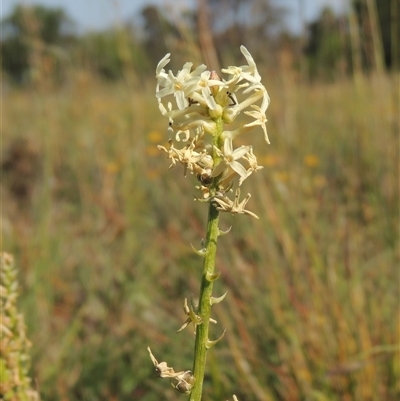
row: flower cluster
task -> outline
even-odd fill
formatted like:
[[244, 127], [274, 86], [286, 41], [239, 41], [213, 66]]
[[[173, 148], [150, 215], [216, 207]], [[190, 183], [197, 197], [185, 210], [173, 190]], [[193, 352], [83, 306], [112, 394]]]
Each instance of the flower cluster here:
[[[166, 71], [165, 66], [170, 62], [170, 54], [166, 55], [159, 63], [156, 69], [157, 86], [156, 91], [160, 112], [169, 119], [169, 129], [175, 139], [169, 139], [169, 147], [159, 146], [159, 149], [165, 151], [171, 161], [170, 168], [178, 162], [184, 166], [185, 171], [195, 175], [199, 181], [198, 189], [201, 193], [200, 200], [213, 202], [218, 210], [238, 214], [256, 215], [244, 208], [250, 197], [250, 193], [240, 202], [240, 192], [238, 188], [232, 201], [228, 196], [236, 180], [239, 186], [253, 173], [261, 169], [250, 145], [243, 145], [235, 148], [233, 142], [238, 135], [245, 133], [257, 126], [262, 128], [266, 142], [269, 143], [266, 127], [267, 120], [265, 114], [270, 101], [267, 91], [263, 85], [255, 63], [251, 55], [243, 45], [240, 49], [248, 64], [240, 67], [231, 66], [221, 71], [229, 77], [222, 80], [215, 71], [209, 71], [204, 64], [193, 69], [193, 64], [189, 62], [185, 63], [182, 69], [175, 76], [172, 71]], [[249, 122], [231, 130], [225, 130], [225, 124], [230, 125], [242, 113], [251, 118]], [[175, 143], [184, 143], [179, 149]]]

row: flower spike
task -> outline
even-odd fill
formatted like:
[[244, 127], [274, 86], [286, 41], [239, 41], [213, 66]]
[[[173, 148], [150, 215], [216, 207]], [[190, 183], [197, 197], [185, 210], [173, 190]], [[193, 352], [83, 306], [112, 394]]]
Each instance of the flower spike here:
[[[262, 131], [266, 142], [269, 144], [266, 113], [270, 100], [267, 90], [261, 82], [261, 77], [254, 59], [246, 47], [241, 46], [240, 50], [247, 62], [241, 66], [231, 66], [221, 70], [225, 77], [219, 77], [215, 71], [209, 71], [204, 64], [194, 68], [192, 62], [186, 62], [180, 71], [175, 72], [164, 70], [170, 61], [170, 53], [160, 60], [156, 68], [156, 97], [161, 114], [168, 119], [168, 134], [170, 138], [167, 146], [159, 145], [159, 149], [167, 154], [171, 168], [178, 164], [183, 166], [184, 176], [191, 175], [197, 180], [195, 187], [197, 193], [193, 199], [208, 204], [209, 210], [206, 238], [198, 250], [191, 245], [195, 253], [203, 257], [202, 281], [199, 298], [199, 307], [195, 306], [185, 298], [183, 307], [186, 318], [178, 333], [192, 323], [195, 327], [195, 350], [193, 373], [189, 370], [177, 372], [165, 362], [159, 363], [148, 348], [153, 363], [159, 376], [168, 378], [175, 389], [181, 393], [190, 394], [191, 401], [201, 401], [207, 351], [224, 337], [226, 330], [215, 340], [209, 340], [209, 323], [217, 323], [211, 316], [212, 306], [223, 301], [227, 293], [219, 297], [212, 297], [213, 282], [220, 277], [220, 272], [215, 272], [215, 266], [218, 237], [230, 233], [231, 227], [225, 231], [219, 229], [219, 216], [221, 212], [259, 217], [245, 208], [251, 197], [250, 193], [240, 200], [240, 188], [244, 181], [261, 169], [251, 145], [243, 141], [238, 145], [236, 139], [239, 135], [243, 137], [254, 129]], [[234, 394], [233, 401], [239, 401]], [[228, 131], [226, 124], [230, 124]]]

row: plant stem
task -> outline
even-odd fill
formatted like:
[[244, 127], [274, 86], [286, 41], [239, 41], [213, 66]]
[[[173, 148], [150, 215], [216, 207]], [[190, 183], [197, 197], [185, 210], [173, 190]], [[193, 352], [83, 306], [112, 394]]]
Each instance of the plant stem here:
[[[202, 318], [202, 323], [196, 326], [196, 333], [193, 372], [195, 380], [194, 386], [189, 397], [189, 401], [201, 401], [206, 361], [208, 336], [211, 311], [211, 299], [214, 280], [218, 277], [213, 276], [215, 272], [215, 266], [217, 246], [217, 241], [219, 233], [218, 221], [219, 219], [219, 212], [212, 202], [210, 201], [207, 227], [206, 246], [206, 254], [204, 260], [198, 310], [197, 314]], [[219, 149], [221, 146], [221, 135], [223, 128], [223, 122], [221, 117], [214, 120], [216, 124], [216, 131], [213, 140], [213, 145]], [[218, 182], [215, 178], [211, 188], [211, 196], [214, 195]], [[219, 158], [215, 151], [213, 154], [214, 164], [217, 164]]]
[[191, 401], [200, 401], [202, 396], [202, 392], [205, 370], [209, 327], [211, 311], [211, 299], [213, 284], [213, 280], [210, 280], [215, 270], [215, 265], [217, 245], [217, 240], [219, 232], [218, 224], [219, 212], [211, 202], [209, 208], [209, 214], [207, 228], [207, 238], [206, 242], [207, 250], [203, 266], [202, 278], [199, 303], [198, 314], [202, 319], [202, 323], [196, 327], [195, 351], [194, 360], [193, 373], [195, 380], [194, 386], [189, 399]]

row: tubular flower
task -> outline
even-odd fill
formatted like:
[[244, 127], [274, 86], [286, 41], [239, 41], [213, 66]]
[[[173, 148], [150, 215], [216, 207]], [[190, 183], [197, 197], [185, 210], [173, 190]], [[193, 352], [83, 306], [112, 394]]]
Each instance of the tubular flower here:
[[[168, 129], [174, 139], [169, 139], [169, 148], [162, 146], [157, 147], [167, 153], [172, 168], [178, 163], [184, 166], [185, 176], [187, 171], [196, 176], [201, 185], [197, 186], [204, 201], [213, 201], [218, 205], [218, 209], [236, 214], [242, 213], [255, 216], [243, 208], [250, 197], [246, 197], [243, 202], [238, 202], [238, 195], [229, 201], [228, 194], [234, 185], [240, 186], [252, 173], [261, 169], [250, 145], [243, 145], [235, 148], [233, 142], [236, 137], [250, 131], [258, 126], [263, 130], [265, 141], [269, 143], [266, 126], [267, 119], [265, 114], [270, 102], [266, 88], [261, 84], [261, 77], [253, 58], [245, 47], [241, 45], [240, 49], [248, 64], [239, 67], [231, 66], [221, 71], [229, 77], [222, 80], [215, 71], [208, 71], [205, 64], [193, 69], [193, 63], [187, 62], [177, 74], [165, 69], [170, 60], [169, 53], [156, 66], [156, 96], [161, 114], [169, 119]], [[242, 112], [250, 120], [224, 131], [225, 124], [232, 124]], [[177, 148], [179, 142], [184, 146]]]

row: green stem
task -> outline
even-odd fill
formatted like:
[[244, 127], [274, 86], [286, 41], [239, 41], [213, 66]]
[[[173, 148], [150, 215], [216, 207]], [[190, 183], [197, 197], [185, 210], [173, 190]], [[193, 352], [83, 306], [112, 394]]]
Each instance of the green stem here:
[[[198, 314], [202, 319], [202, 323], [196, 326], [196, 332], [194, 359], [193, 372], [195, 380], [194, 385], [189, 398], [190, 401], [201, 401], [205, 371], [207, 351], [207, 343], [209, 339], [209, 326], [211, 314], [211, 299], [214, 279], [217, 245], [217, 241], [219, 233], [218, 221], [219, 219], [219, 211], [210, 201], [207, 227], [206, 248], [206, 254], [204, 260], [198, 310]], [[213, 145], [219, 148], [221, 147], [220, 138], [223, 127], [222, 119], [219, 118], [215, 120], [217, 126], [213, 141]], [[211, 190], [211, 196], [215, 193], [217, 185], [217, 180], [214, 180]], [[217, 156], [214, 152], [213, 158], [215, 164], [217, 161]]]
[[212, 276], [215, 270], [215, 265], [217, 245], [217, 241], [219, 230], [218, 226], [219, 212], [214, 205], [210, 202], [209, 211], [209, 215], [207, 227], [207, 251], [204, 261], [200, 294], [198, 314], [202, 318], [202, 322], [196, 329], [195, 350], [193, 372], [195, 380], [194, 386], [190, 395], [190, 401], [200, 401], [202, 396], [202, 392], [205, 370], [209, 327], [211, 312], [211, 299], [213, 284]]

